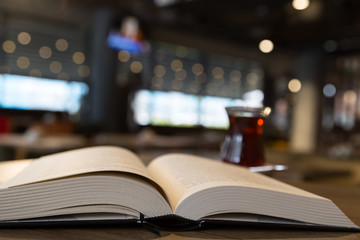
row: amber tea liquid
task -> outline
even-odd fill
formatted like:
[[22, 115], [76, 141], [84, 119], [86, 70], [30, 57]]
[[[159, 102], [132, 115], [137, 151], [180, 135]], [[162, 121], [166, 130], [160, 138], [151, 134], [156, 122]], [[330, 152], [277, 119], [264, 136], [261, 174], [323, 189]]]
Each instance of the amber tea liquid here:
[[228, 134], [224, 142], [222, 149], [222, 155], [223, 161], [236, 164], [247, 167], [258, 166], [264, 165], [265, 161], [264, 153], [263, 134], [264, 117], [260, 117], [256, 116], [255, 117], [247, 116], [233, 116], [229, 115], [230, 125]]

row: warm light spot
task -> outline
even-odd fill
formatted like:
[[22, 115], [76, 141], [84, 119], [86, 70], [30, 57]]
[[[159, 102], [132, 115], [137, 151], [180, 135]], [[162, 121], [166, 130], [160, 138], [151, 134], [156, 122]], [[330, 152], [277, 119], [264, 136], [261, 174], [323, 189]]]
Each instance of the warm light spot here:
[[204, 72], [204, 68], [202, 64], [198, 63], [195, 63], [192, 67], [192, 72], [197, 76], [203, 73]]
[[180, 80], [184, 80], [186, 78], [187, 74], [187, 72], [183, 69], [179, 70], [181, 71], [176, 71], [175, 74], [175, 79]]
[[270, 107], [265, 107], [262, 112], [261, 115], [265, 117], [269, 116], [272, 110]]
[[50, 63], [49, 68], [52, 73], [60, 73], [62, 70], [62, 65], [61, 63], [57, 61], [54, 61]]
[[215, 67], [214, 69], [213, 67], [212, 74], [215, 79], [220, 79], [224, 77], [224, 69], [221, 67]]
[[72, 58], [74, 63], [77, 64], [83, 64], [85, 60], [85, 56], [84, 53], [83, 53], [79, 51], [78, 51], [74, 53]]
[[79, 65], [78, 72], [77, 70], [78, 75], [82, 77], [86, 77], [90, 75], [90, 69], [89, 67], [85, 65], [81, 65], [80, 67]]
[[67, 80], [68, 82], [69, 78], [69, 75], [67, 73], [63, 72], [62, 72], [57, 75], [57, 79], [63, 80]]
[[260, 127], [261, 126], [264, 124], [264, 120], [262, 119], [258, 119], [257, 123]]
[[66, 51], [68, 48], [68, 41], [64, 39], [58, 39], [55, 44], [56, 49], [59, 51]]
[[29, 72], [29, 76], [36, 77], [40, 77], [38, 78], [42, 77], [42, 72], [38, 69], [33, 69]]
[[18, 42], [23, 45], [28, 45], [30, 43], [31, 39], [31, 37], [29, 33], [25, 32], [22, 32], [18, 34]]
[[133, 62], [132, 62], [130, 66], [130, 70], [134, 73], [138, 73], [142, 72], [143, 68], [143, 66], [141, 62], [139, 61], [135, 61]]
[[4, 52], [9, 53], [13, 53], [15, 51], [16, 47], [15, 43], [12, 41], [10, 40], [8, 40], [4, 42], [2, 46], [2, 47], [4, 51]]
[[307, 8], [309, 6], [310, 2], [309, 0], [293, 0], [292, 3], [293, 8], [297, 10], [303, 10]]
[[30, 62], [29, 58], [24, 56], [20, 56], [19, 59], [18, 57], [16, 62], [18, 67], [22, 69], [26, 69], [30, 66]]
[[262, 40], [259, 44], [259, 48], [261, 52], [265, 53], [269, 53], [273, 50], [274, 46], [273, 42], [271, 40], [266, 39]]
[[301, 84], [300, 80], [296, 79], [293, 79], [289, 81], [288, 86], [289, 91], [294, 92], [292, 93], [296, 93], [300, 91], [301, 89]]
[[350, 104], [354, 104], [356, 102], [357, 96], [356, 92], [353, 90], [347, 90], [344, 94], [343, 98], [345, 103]]
[[129, 52], [125, 50], [120, 50], [122, 51], [119, 51], [117, 56], [119, 61], [122, 62], [128, 62], [131, 56]]
[[157, 65], [155, 66], [153, 71], [155, 76], [158, 77], [163, 77], [166, 73], [166, 68], [162, 65]]
[[45, 59], [49, 59], [52, 55], [52, 49], [51, 51], [50, 47], [44, 46], [39, 49], [39, 54], [41, 58]]
[[183, 68], [183, 64], [182, 61], [178, 60], [179, 59], [175, 59], [171, 62], [171, 66], [170, 64], [172, 70], [175, 71], [179, 71]]

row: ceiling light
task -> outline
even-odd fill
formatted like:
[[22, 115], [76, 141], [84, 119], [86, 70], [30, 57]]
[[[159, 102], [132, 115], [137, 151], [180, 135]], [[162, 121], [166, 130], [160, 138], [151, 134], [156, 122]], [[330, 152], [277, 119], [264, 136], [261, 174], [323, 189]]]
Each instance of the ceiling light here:
[[293, 8], [297, 10], [303, 10], [307, 8], [309, 6], [310, 2], [309, 0], [293, 0], [292, 3]]
[[269, 53], [273, 50], [274, 46], [273, 42], [271, 40], [266, 39], [262, 40], [259, 44], [259, 48], [261, 52], [265, 53]]
[[300, 91], [301, 89], [301, 84], [300, 80], [293, 78], [295, 79], [290, 80], [288, 84], [288, 88], [290, 91], [291, 92], [296, 93]]

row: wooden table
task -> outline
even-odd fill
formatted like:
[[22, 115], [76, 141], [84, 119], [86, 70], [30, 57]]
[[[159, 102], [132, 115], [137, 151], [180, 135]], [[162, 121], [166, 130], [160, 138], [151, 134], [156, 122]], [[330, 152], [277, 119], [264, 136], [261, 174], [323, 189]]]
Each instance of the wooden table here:
[[[157, 239], [192, 239], [190, 240], [200, 239], [279, 239], [283, 240], [288, 239], [305, 240], [314, 239], [328, 240], [339, 239], [360, 239], [360, 232], [315, 231], [278, 228], [232, 227], [222, 228], [180, 232], [161, 231], [161, 237], [143, 228], [134, 226], [113, 226], [111, 227], [70, 227], [19, 229], [0, 229], [0, 239], [68, 239]], [[297, 182], [292, 182], [291, 184], [331, 199], [358, 225], [360, 225], [360, 187], [352, 186], [339, 186], [319, 184], [313, 184]]]

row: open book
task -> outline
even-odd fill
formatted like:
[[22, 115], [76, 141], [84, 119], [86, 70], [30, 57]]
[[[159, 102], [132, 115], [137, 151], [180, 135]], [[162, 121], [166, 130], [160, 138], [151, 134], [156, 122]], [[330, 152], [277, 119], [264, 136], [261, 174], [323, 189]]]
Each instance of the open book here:
[[240, 167], [218, 161], [185, 154], [169, 154], [156, 158], [146, 167], [134, 152], [123, 148], [107, 146], [97, 146], [50, 155], [31, 161], [24, 162], [14, 161], [7, 163], [7, 167], [17, 163], [23, 170], [0, 185], [0, 226], [8, 226], [13, 224], [30, 223], [43, 224], [47, 223], [82, 222], [96, 221], [100, 222], [113, 221], [148, 222], [154, 224], [167, 223], [166, 227], [172, 227], [172, 223], [181, 223], [173, 228], [181, 227], [198, 226], [205, 223], [239, 223], [237, 222], [332, 227], [350, 229], [358, 229], [332, 201]]

